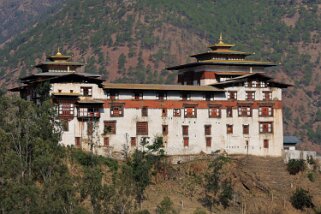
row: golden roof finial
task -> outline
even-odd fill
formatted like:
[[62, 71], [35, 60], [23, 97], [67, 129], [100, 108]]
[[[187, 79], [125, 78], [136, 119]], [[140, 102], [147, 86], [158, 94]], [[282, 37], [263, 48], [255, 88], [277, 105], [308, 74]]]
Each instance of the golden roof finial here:
[[60, 49], [58, 46], [56, 56], [62, 56], [62, 52], [61, 54]]
[[219, 40], [219, 44], [223, 44], [224, 43], [223, 40], [222, 35], [222, 31], [220, 34]]

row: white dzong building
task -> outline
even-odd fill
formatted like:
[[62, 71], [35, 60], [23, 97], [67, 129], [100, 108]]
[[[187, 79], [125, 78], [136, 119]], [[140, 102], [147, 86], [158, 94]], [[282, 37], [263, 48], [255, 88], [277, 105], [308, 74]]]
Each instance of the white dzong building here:
[[233, 45], [224, 43], [221, 37], [219, 43], [212, 45], [209, 51], [191, 56], [196, 58], [195, 62], [168, 68], [168, 70], [178, 70], [178, 85], [154, 84], [121, 84], [105, 82], [97, 74], [77, 72], [83, 64], [69, 61], [69, 56], [62, 55], [58, 50], [56, 55], [48, 57], [47, 61], [35, 66], [43, 71], [20, 79], [22, 86], [10, 90], [19, 91], [23, 98], [37, 102], [39, 98], [36, 89], [38, 85], [44, 82], [50, 82], [50, 94], [64, 129], [61, 140], [62, 145], [69, 145], [88, 150], [92, 149], [95, 153], [108, 156], [118, 157], [126, 147], [130, 152], [140, 147], [140, 143], [144, 138], [151, 142], [157, 137], [162, 137], [165, 151], [167, 155], [193, 155], [203, 153], [208, 154], [219, 151], [224, 151], [230, 154], [249, 154], [261, 156], [281, 156], [283, 144], [282, 93], [282, 89], [288, 87], [288, 84], [277, 82], [265, 74], [265, 68], [276, 65], [272, 63], [246, 59], [251, 53], [232, 50]]

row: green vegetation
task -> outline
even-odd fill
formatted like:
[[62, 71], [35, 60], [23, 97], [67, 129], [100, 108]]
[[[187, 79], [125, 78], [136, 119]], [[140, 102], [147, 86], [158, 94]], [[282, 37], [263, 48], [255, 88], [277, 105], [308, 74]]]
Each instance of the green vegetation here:
[[229, 158], [222, 156], [220, 156], [211, 162], [209, 166], [209, 171], [207, 175], [206, 173], [205, 179], [206, 177], [205, 190], [205, 196], [203, 199], [203, 204], [207, 207], [212, 211], [213, 207], [220, 204], [225, 208], [228, 207], [233, 195], [233, 191], [231, 181], [229, 178], [224, 178], [224, 173], [222, 172], [223, 166], [229, 162], [230, 160]]
[[157, 206], [156, 213], [159, 214], [177, 214], [178, 212], [174, 209], [173, 204], [173, 203], [169, 197], [164, 197], [160, 204]]
[[[295, 77], [296, 86], [302, 88], [306, 94], [310, 93], [306, 87], [317, 80], [316, 72], [320, 62], [320, 56], [314, 61], [305, 51], [299, 50], [299, 46], [308, 49], [310, 44], [320, 43], [321, 37], [320, 33], [321, 23], [321, 18], [318, 13], [317, 4], [312, 1], [304, 1], [300, 3], [296, 1], [269, 1], [259, 0], [254, 2], [249, 0], [214, 1], [180, 0], [176, 1], [166, 0], [138, 0], [128, 4], [122, 1], [93, 0], [89, 1], [81, 0], [71, 0], [64, 2], [56, 15], [45, 17], [34, 26], [15, 37], [12, 41], [7, 43], [0, 51], [2, 58], [0, 65], [0, 73], [3, 77], [5, 84], [16, 81], [16, 75], [10, 75], [13, 70], [21, 77], [31, 73], [30, 65], [35, 64], [35, 59], [40, 59], [44, 53], [49, 54], [59, 46], [64, 47], [62, 51], [68, 54], [72, 54], [71, 50], [77, 49], [77, 55], [84, 56], [81, 60], [87, 62], [87, 71], [102, 74], [107, 78], [111, 60], [118, 62], [119, 71], [121, 71], [121, 77], [115, 82], [150, 83], [174, 83], [177, 75], [173, 72], [163, 72], [164, 64], [170, 66], [178, 63], [177, 53], [171, 52], [171, 47], [180, 47], [186, 56], [200, 50], [188, 50], [187, 44], [192, 37], [182, 35], [182, 42], [178, 44], [174, 41], [165, 41], [155, 32], [167, 25], [189, 32], [189, 35], [213, 42], [217, 40], [218, 35], [222, 31], [225, 41], [236, 43], [238, 49], [257, 53], [252, 58], [273, 61], [282, 65], [278, 68], [284, 71], [288, 76]], [[103, 55], [106, 47], [115, 48], [126, 46], [130, 49], [128, 58], [138, 58], [138, 63], [127, 67], [126, 53], [122, 51], [118, 59], [110, 59]], [[320, 142], [320, 127], [313, 126], [314, 120], [307, 120], [304, 125], [305, 132], [310, 140], [316, 143]], [[294, 126], [294, 120], [291, 116], [295, 108], [291, 112], [287, 111], [285, 120], [288, 125]], [[145, 52], [150, 52], [149, 63], [154, 66], [148, 67], [143, 56]], [[317, 108], [319, 97], [316, 95], [312, 97]], [[315, 122], [320, 120], [318, 111], [315, 116]], [[292, 20], [293, 24], [287, 23], [287, 19]], [[306, 108], [304, 114], [309, 115]], [[272, 68], [268, 72], [276, 71]], [[14, 70], [19, 66], [18, 72]]]
[[300, 188], [296, 190], [291, 197], [290, 201], [291, 201], [293, 207], [295, 207], [297, 209], [303, 210], [305, 208], [313, 208], [314, 206], [313, 202], [312, 201], [312, 197], [309, 193], [309, 192], [301, 188]]
[[287, 165], [287, 168], [288, 172], [292, 175], [294, 175], [300, 172], [303, 172], [305, 170], [306, 166], [305, 161], [301, 159], [300, 160], [293, 159], [289, 160], [289, 161]]

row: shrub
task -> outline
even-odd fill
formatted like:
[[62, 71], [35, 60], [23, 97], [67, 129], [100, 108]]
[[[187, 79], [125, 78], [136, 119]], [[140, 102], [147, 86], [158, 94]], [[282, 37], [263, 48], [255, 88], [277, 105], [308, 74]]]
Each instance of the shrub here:
[[305, 161], [303, 160], [298, 160], [292, 159], [288, 162], [287, 167], [287, 169], [290, 174], [293, 175], [294, 175], [300, 172], [305, 170]]
[[173, 203], [170, 198], [166, 196], [167, 197], [164, 197], [160, 204], [157, 206], [156, 213], [159, 214], [177, 214], [178, 212], [174, 209], [173, 204]]
[[312, 201], [312, 197], [309, 193], [309, 192], [301, 188], [298, 188], [293, 194], [290, 199], [292, 206], [296, 208], [297, 209], [303, 210], [305, 207], [308, 208], [313, 208], [314, 206]]
[[309, 172], [308, 175], [308, 179], [312, 182], [316, 181], [315, 180], [315, 173], [311, 172]]

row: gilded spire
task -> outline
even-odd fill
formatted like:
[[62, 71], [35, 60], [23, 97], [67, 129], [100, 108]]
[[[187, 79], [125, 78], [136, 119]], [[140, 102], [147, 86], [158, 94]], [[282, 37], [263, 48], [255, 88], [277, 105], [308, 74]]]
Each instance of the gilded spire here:
[[62, 56], [62, 52], [61, 54], [60, 49], [58, 46], [56, 56]]
[[222, 31], [220, 34], [219, 40], [219, 44], [224, 44], [222, 35]]

